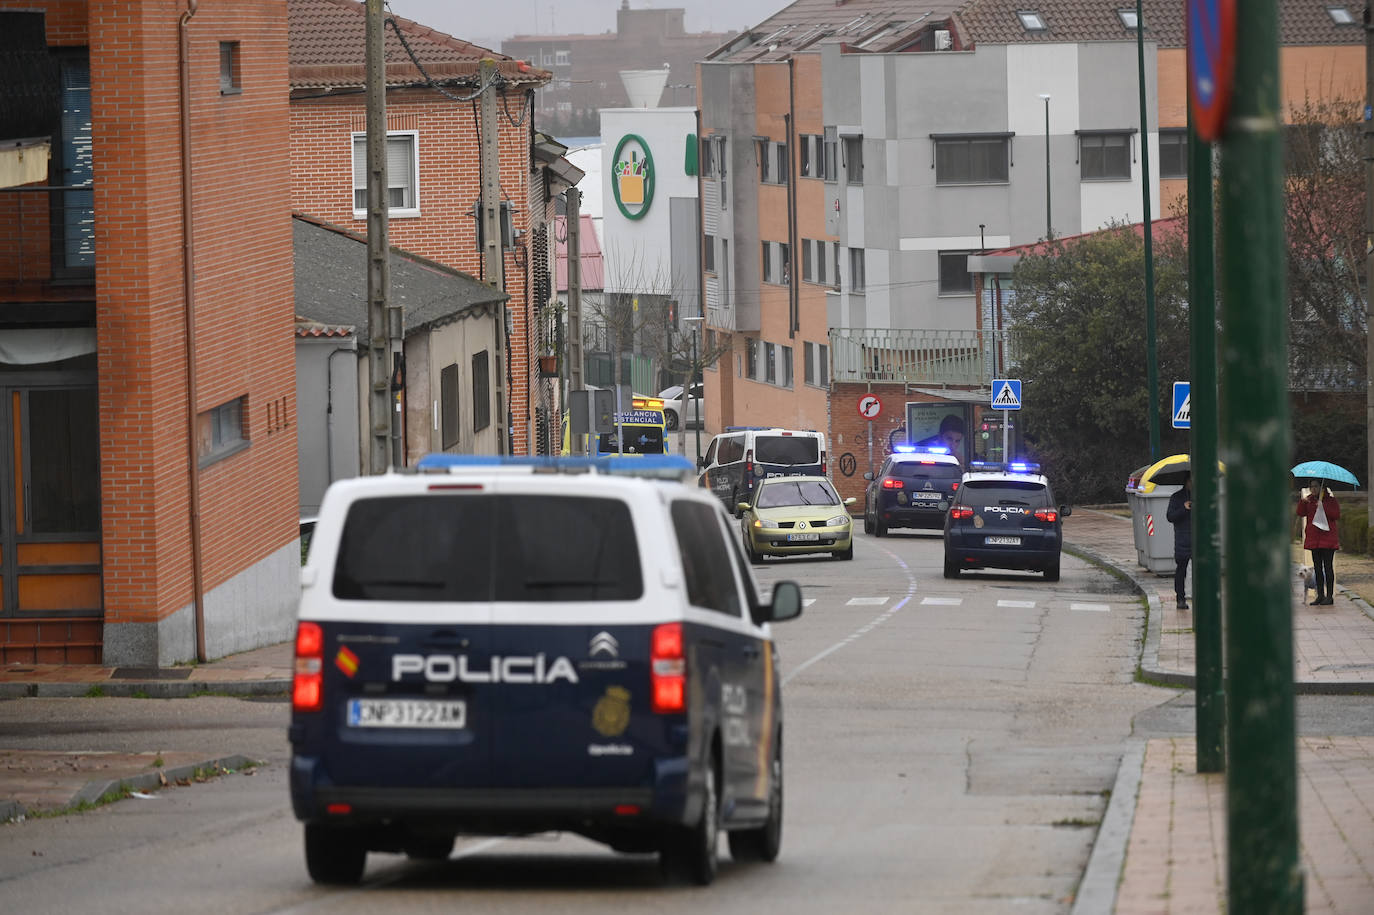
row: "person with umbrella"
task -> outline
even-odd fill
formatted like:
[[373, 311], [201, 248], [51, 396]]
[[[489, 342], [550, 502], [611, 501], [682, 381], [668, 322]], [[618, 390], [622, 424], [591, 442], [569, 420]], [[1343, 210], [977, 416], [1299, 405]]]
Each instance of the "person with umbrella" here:
[[1340, 513], [1339, 504], [1325, 484], [1325, 480], [1313, 479], [1309, 494], [1300, 500], [1297, 509], [1297, 516], [1306, 520], [1303, 547], [1311, 553], [1317, 595], [1311, 605], [1333, 605], [1334, 576], [1333, 567], [1334, 554], [1339, 547], [1339, 538], [1336, 526]]

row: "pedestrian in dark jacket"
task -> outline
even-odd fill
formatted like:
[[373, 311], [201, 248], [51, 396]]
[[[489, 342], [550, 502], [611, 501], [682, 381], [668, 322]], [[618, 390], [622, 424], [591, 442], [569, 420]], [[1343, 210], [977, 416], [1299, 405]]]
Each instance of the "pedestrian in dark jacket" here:
[[1339, 503], [1321, 481], [1313, 481], [1310, 493], [1299, 501], [1297, 508], [1297, 516], [1306, 520], [1303, 547], [1311, 552], [1317, 597], [1311, 605], [1333, 605], [1334, 576], [1333, 569], [1334, 552], [1339, 548], [1339, 539], [1336, 522], [1340, 514]]
[[1185, 474], [1182, 487], [1170, 497], [1166, 515], [1169, 522], [1173, 525], [1174, 537], [1174, 557], [1176, 565], [1174, 582], [1177, 608], [1181, 610], [1189, 609], [1185, 593], [1185, 586], [1188, 568], [1192, 555], [1191, 501], [1190, 472]]

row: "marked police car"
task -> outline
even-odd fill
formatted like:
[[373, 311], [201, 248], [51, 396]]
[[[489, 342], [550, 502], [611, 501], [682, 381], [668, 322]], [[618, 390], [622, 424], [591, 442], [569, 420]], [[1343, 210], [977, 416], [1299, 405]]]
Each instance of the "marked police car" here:
[[625, 852], [658, 852], [668, 873], [705, 885], [716, 873], [716, 839], [723, 828], [735, 858], [772, 861], [780, 850], [783, 794], [782, 705], [770, 624], [801, 613], [799, 586], [779, 581], [765, 603], [720, 502], [688, 482], [694, 468], [684, 458], [466, 458], [442, 455], [425, 458], [419, 470], [338, 481], [325, 494], [302, 580], [292, 697], [290, 790], [295, 816], [304, 823], [306, 868], [317, 883], [346, 884], [361, 880], [368, 851], [401, 852], [418, 859], [445, 859], [459, 834], [523, 835], [555, 830], [577, 833]]
[[1040, 465], [1026, 462], [970, 462], [947, 516], [944, 531], [944, 578], [957, 578], [962, 570], [987, 568], [1042, 571], [1048, 581], [1059, 581], [1062, 544], [1062, 519], [1072, 512], [1068, 505], [1057, 506], [1047, 478], [1040, 473]]
[[946, 513], [960, 484], [963, 471], [960, 461], [945, 448], [898, 445], [886, 459], [876, 475], [870, 472], [864, 473], [864, 479], [869, 481], [865, 495], [864, 532], [884, 537], [890, 528], [914, 528], [942, 530]]

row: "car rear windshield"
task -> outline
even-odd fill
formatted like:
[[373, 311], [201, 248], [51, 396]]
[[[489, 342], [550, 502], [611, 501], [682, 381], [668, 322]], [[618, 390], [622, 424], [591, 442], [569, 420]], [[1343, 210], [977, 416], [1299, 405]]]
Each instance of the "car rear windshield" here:
[[1031, 481], [983, 481], [973, 480], [965, 483], [961, 489], [963, 503], [991, 506], [1006, 505], [1038, 507], [1042, 507], [1048, 504], [1048, 495], [1047, 488], [1043, 483]]
[[804, 436], [758, 435], [755, 441], [754, 460], [761, 463], [786, 465], [820, 464], [820, 448], [819, 439], [813, 436]]
[[635, 600], [644, 593], [636, 536], [628, 505], [616, 499], [550, 495], [435, 494], [404, 497], [362, 499], [351, 505], [345, 522], [333, 582], [334, 596], [347, 600], [445, 602], [563, 602]]
[[773, 508], [815, 505], [838, 505], [840, 501], [834, 489], [825, 481], [795, 481], [774, 479], [766, 483], [758, 495], [757, 508]]
[[890, 475], [901, 479], [947, 481], [956, 481], [960, 479], [963, 471], [958, 465], [938, 463], [923, 463], [915, 461], [906, 461], [893, 464], [890, 469]]

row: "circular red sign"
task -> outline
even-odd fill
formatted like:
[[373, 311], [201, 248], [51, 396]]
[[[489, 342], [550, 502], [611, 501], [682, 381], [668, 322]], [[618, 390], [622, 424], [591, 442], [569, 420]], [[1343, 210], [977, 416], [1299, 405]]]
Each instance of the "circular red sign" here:
[[1194, 127], [1199, 137], [1208, 143], [1221, 140], [1232, 94], [1235, 65], [1236, 15], [1235, 0], [1188, 0], [1188, 52], [1189, 98]]
[[876, 419], [880, 415], [882, 408], [881, 400], [877, 395], [869, 394], [860, 398], [858, 402], [858, 411], [861, 416], [870, 420]]

